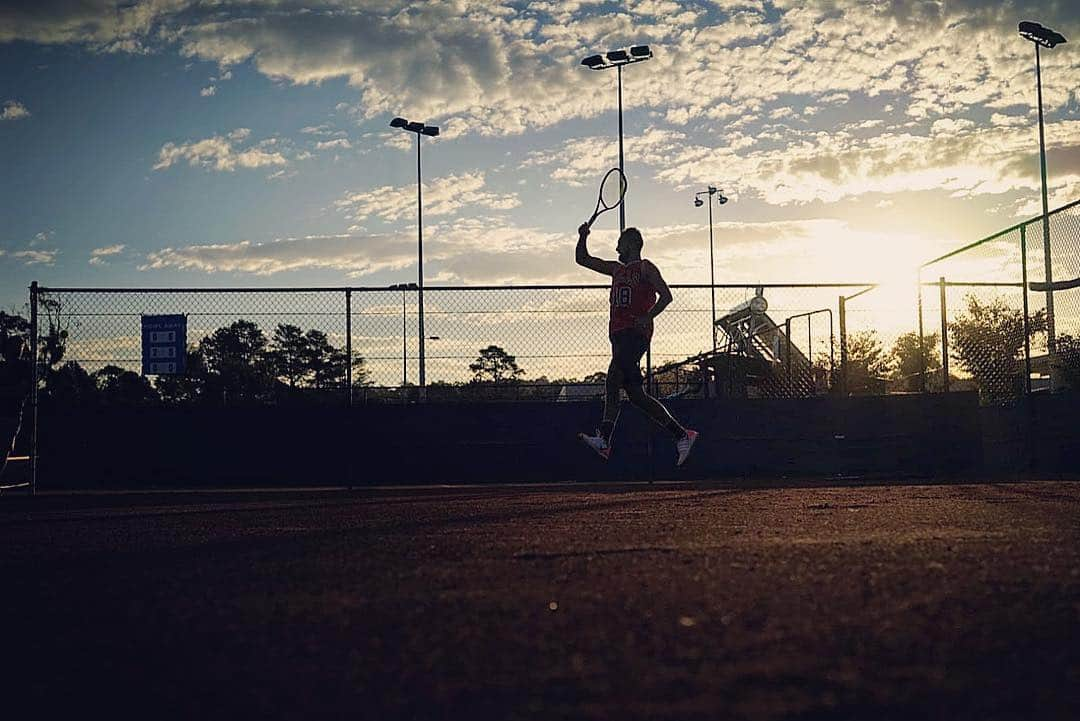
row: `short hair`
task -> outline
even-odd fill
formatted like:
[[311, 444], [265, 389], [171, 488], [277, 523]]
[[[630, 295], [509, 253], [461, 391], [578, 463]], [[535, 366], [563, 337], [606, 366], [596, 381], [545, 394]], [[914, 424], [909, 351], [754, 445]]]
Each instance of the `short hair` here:
[[635, 227], [627, 227], [621, 234], [629, 240], [629, 241], [636, 245], [639, 252], [643, 247], [643, 238], [640, 231]]

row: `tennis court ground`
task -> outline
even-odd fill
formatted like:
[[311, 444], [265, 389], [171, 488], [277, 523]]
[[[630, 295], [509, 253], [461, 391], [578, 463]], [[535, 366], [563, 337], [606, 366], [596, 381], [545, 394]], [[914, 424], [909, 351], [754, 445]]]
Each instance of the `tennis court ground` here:
[[0, 604], [5, 632], [4, 717], [66, 718], [74, 714], [148, 718], [563, 719], [1076, 719], [1080, 712], [1080, 483], [1064, 481], [940, 484], [896, 481], [870, 484], [819, 482], [713, 484], [485, 486], [306, 491], [0, 496]]

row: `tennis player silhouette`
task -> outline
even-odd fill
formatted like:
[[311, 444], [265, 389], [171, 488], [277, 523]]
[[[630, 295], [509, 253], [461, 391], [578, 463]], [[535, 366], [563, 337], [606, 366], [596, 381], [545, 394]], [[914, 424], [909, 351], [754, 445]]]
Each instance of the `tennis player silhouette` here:
[[612, 452], [612, 438], [620, 407], [620, 389], [625, 390], [629, 401], [670, 433], [675, 441], [677, 452], [676, 465], [681, 466], [686, 460], [698, 436], [696, 431], [684, 428], [670, 413], [664, 405], [645, 391], [639, 362], [651, 343], [654, 320], [672, 301], [672, 294], [656, 266], [648, 260], [642, 259], [643, 239], [639, 230], [632, 227], [623, 230], [617, 242], [618, 261], [606, 260], [592, 256], [587, 250], [587, 239], [590, 232], [589, 223], [579, 226], [575, 262], [589, 269], [611, 277], [609, 332], [612, 354], [606, 378], [606, 393], [602, 422], [594, 435], [579, 434], [578, 438], [606, 461]]

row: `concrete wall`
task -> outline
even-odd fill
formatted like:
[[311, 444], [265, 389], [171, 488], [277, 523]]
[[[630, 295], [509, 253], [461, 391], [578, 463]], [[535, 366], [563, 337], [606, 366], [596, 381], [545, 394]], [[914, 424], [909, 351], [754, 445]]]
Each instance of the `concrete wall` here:
[[[602, 412], [599, 402], [394, 405], [371, 405], [354, 408], [117, 409], [41, 410], [39, 488], [249, 485], [349, 485], [447, 482], [688, 479], [756, 476], [827, 477], [873, 473], [934, 476], [980, 472], [984, 456], [981, 412], [974, 393], [873, 397], [845, 399], [678, 401], [669, 404], [676, 416], [703, 434], [689, 463], [682, 469], [674, 468], [675, 448], [666, 433], [648, 423], [636, 409], [625, 405], [617, 428], [615, 455], [606, 465], [575, 440], [578, 431], [594, 429]], [[993, 428], [1006, 432], [1017, 419], [993, 414]]]

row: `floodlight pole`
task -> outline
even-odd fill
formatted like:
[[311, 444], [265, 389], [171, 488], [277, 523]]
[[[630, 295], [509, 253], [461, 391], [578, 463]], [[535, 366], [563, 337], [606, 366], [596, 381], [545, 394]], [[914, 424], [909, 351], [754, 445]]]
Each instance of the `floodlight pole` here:
[[[623, 116], [622, 83], [622, 67], [626, 65], [644, 61], [653, 58], [652, 52], [647, 45], [643, 45], [609, 52], [605, 56], [595, 55], [582, 59], [582, 65], [586, 66], [591, 70], [604, 70], [614, 67], [617, 71], [618, 138], [619, 148], [619, 169], [625, 179], [624, 129]], [[620, 233], [626, 229], [625, 196], [619, 206]]]
[[[1036, 73], [1039, 137], [1042, 207], [1045, 280], [1047, 284], [1046, 299], [1047, 327], [1047, 350], [1051, 360], [1056, 355], [1055, 316], [1054, 312], [1052, 254], [1049, 227], [1049, 217], [1044, 125], [1041, 83], [1041, 54], [1040, 47], [1053, 48], [1068, 41], [1061, 34], [1036, 22], [1025, 21], [1019, 23], [1018, 29], [1021, 37], [1032, 42], [1035, 46], [1036, 56]], [[1052, 373], [1052, 386], [1055, 385]]]
[[[621, 175], [625, 180], [623, 135], [623, 114], [622, 91], [622, 64], [617, 65], [618, 91], [617, 89], [618, 100], [618, 124], [619, 146], [619, 167]], [[625, 215], [625, 193], [619, 207], [620, 229], [620, 233], [626, 228]]]
[[1047, 336], [1047, 348], [1048, 354], [1053, 360], [1056, 350], [1054, 300], [1054, 293], [1051, 286], [1053, 282], [1052, 257], [1048, 215], [1048, 197], [1043, 108], [1041, 82], [1040, 44], [1034, 41], [1036, 55], [1037, 96], [1040, 152], [1041, 186], [1041, 195], [1043, 215], [1043, 235], [1045, 278], [1048, 288], [1046, 292]]
[[425, 372], [426, 368], [425, 355], [424, 293], [423, 251], [422, 194], [421, 149], [421, 133], [417, 132], [416, 137], [418, 189], [418, 279], [419, 349], [419, 388], [420, 400], [424, 400], [426, 385]]
[[418, 281], [417, 288], [418, 292], [419, 372], [419, 400], [423, 402], [426, 398], [425, 322], [423, 295], [424, 282], [423, 261], [422, 176], [421, 155], [421, 135], [439, 136], [439, 128], [435, 126], [427, 126], [419, 122], [410, 122], [403, 118], [397, 117], [391, 121], [390, 126], [412, 132], [416, 135], [418, 206]]
[[[711, 185], [706, 191], [701, 191], [695, 194], [695, 204], [700, 205], [702, 195], [706, 195], [708, 204], [709, 228], [710, 285], [712, 318], [711, 325], [713, 352], [717, 351], [718, 343], [716, 329], [715, 273], [714, 252], [713, 215], [712, 208], [713, 198], [719, 191]], [[727, 202], [721, 192], [719, 202]]]

